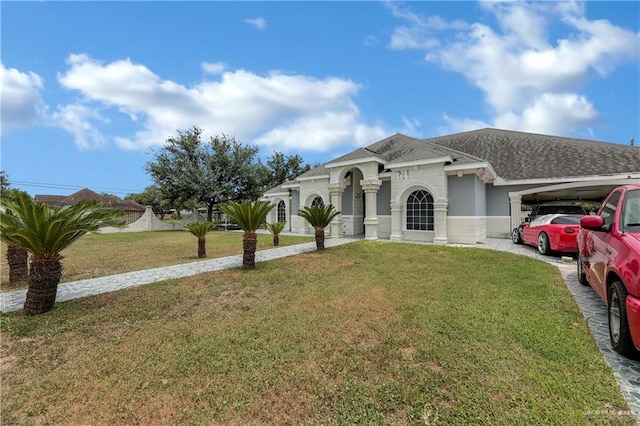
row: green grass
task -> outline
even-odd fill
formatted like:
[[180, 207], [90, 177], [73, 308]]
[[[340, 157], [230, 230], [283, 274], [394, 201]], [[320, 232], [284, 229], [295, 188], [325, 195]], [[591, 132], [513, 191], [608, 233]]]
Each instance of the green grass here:
[[[588, 413], [612, 413], [629, 410], [583, 319], [555, 267], [529, 258], [489, 250], [361, 241], [330, 249], [258, 264], [256, 271], [226, 270], [58, 304], [53, 312], [39, 317], [26, 317], [18, 313], [2, 315], [2, 420], [8, 424], [455, 424], [583, 424], [592, 420]], [[634, 424], [631, 416], [602, 415], [595, 419], [599, 424]]]
[[[197, 238], [185, 231], [168, 231], [164, 232], [117, 233], [111, 234], [88, 234], [82, 237], [63, 252], [63, 282], [109, 275], [200, 260], [197, 256]], [[207, 258], [223, 257], [242, 253], [242, 233], [215, 231], [207, 234]], [[8, 287], [8, 267], [6, 256], [6, 244], [0, 244], [1, 267], [3, 272], [0, 278], [0, 285], [3, 291], [16, 289]], [[291, 236], [285, 235], [280, 237], [280, 247], [315, 240], [310, 236]], [[273, 248], [273, 240], [271, 234], [259, 234], [257, 250]]]

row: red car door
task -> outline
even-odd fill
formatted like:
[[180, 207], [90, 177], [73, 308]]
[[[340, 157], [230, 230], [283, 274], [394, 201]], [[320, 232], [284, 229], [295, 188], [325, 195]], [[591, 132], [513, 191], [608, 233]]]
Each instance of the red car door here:
[[596, 292], [601, 296], [603, 300], [607, 300], [605, 284], [605, 272], [607, 264], [614, 255], [615, 244], [611, 244], [614, 232], [618, 232], [618, 229], [612, 229], [616, 216], [620, 214], [619, 204], [621, 196], [621, 191], [616, 191], [611, 194], [603, 205], [598, 213], [604, 220], [604, 227], [608, 228], [609, 232], [605, 232], [591, 231], [588, 240], [587, 248], [591, 250], [587, 254], [590, 265], [589, 273], [589, 281]]

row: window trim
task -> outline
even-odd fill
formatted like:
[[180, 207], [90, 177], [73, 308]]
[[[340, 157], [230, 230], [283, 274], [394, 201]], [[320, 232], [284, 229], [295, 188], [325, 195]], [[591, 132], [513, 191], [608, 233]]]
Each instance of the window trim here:
[[286, 222], [287, 213], [286, 208], [286, 204], [284, 200], [280, 200], [277, 205], [276, 210], [277, 210], [276, 217], [277, 222]]
[[435, 232], [434, 196], [426, 189], [417, 189], [408, 194], [405, 204], [405, 228], [407, 231], [428, 232]]

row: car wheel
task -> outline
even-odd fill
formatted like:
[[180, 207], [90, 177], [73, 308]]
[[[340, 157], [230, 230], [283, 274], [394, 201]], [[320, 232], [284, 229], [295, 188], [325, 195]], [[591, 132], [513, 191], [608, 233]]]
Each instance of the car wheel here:
[[550, 250], [548, 235], [544, 232], [541, 232], [538, 237], [538, 242], [537, 247], [540, 254], [545, 255], [549, 254]]
[[614, 350], [623, 355], [627, 356], [632, 354], [635, 350], [631, 337], [627, 319], [626, 306], [626, 299], [628, 294], [623, 284], [619, 281], [614, 281], [609, 289], [608, 300], [608, 314], [609, 332], [611, 344]]
[[512, 242], [515, 244], [523, 244], [522, 238], [520, 233], [518, 229], [516, 228], [512, 230], [511, 235]]
[[587, 280], [586, 275], [584, 272], [584, 263], [581, 258], [580, 254], [578, 251], [577, 258], [577, 275], [579, 283], [583, 285], [588, 286], [589, 284]]

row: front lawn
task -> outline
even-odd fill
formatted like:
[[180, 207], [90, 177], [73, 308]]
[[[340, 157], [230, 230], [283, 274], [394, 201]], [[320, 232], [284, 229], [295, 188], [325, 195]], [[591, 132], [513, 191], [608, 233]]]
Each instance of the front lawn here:
[[18, 313], [2, 314], [2, 422], [8, 424], [379, 424], [583, 424], [587, 422], [634, 424], [632, 416], [614, 414], [628, 410], [620, 391], [556, 267], [532, 259], [484, 249], [360, 241], [318, 253], [314, 252], [258, 264], [256, 271], [226, 270], [58, 304], [52, 313], [30, 318]]
[[[157, 232], [98, 234], [86, 234], [63, 252], [63, 282], [109, 275], [200, 260], [197, 256], [197, 238], [185, 231], [165, 231]], [[242, 232], [213, 231], [207, 235], [207, 258], [223, 257], [242, 253]], [[313, 236], [298, 236], [280, 235], [280, 246], [314, 241]], [[258, 250], [273, 248], [272, 236], [268, 234], [258, 234]], [[6, 245], [0, 244], [1, 267], [3, 271], [9, 271], [6, 256]], [[9, 278], [7, 273], [1, 273], [0, 284], [3, 291], [16, 289], [8, 287]]]

